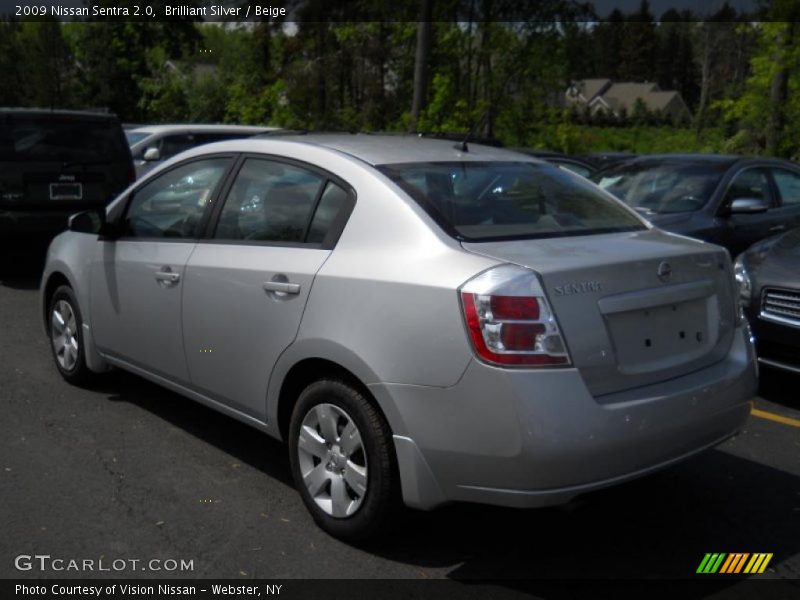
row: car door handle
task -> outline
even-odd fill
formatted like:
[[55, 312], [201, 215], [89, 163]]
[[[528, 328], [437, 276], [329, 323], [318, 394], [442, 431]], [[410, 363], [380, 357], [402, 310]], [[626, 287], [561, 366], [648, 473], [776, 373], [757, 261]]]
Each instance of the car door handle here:
[[787, 229], [786, 225], [777, 225], [772, 227], [768, 230], [771, 232], [779, 232], [784, 231]]
[[178, 283], [180, 279], [180, 274], [176, 273], [166, 270], [162, 270], [155, 273], [155, 278], [158, 282], [167, 284], [169, 285]]
[[285, 294], [298, 294], [301, 288], [301, 284], [281, 281], [268, 281], [263, 283], [263, 290], [270, 292], [277, 292]]

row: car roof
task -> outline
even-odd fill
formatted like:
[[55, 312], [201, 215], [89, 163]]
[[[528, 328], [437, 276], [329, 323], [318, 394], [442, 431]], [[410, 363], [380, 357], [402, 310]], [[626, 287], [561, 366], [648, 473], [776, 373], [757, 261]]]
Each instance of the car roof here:
[[265, 126], [253, 126], [218, 124], [159, 124], [136, 127], [128, 130], [129, 133], [144, 133], [150, 135], [165, 133], [180, 132], [210, 133], [219, 132], [232, 132], [251, 133], [255, 134], [275, 130], [278, 128]]
[[284, 141], [324, 147], [346, 154], [372, 165], [426, 162], [459, 161], [514, 161], [537, 162], [526, 156], [509, 150], [467, 142], [467, 151], [462, 150], [462, 143], [451, 140], [420, 136], [413, 134], [403, 135], [352, 133], [315, 133], [298, 135], [292, 134], [274, 136], [258, 139], [238, 140], [235, 145], [243, 147], [242, 151], [258, 151], [263, 148], [264, 144]]
[[88, 111], [50, 109], [46, 109], [19, 107], [0, 107], [0, 115], [9, 115], [29, 117], [56, 116], [97, 119], [114, 120], [118, 119], [117, 115], [113, 113]]
[[610, 168], [614, 168], [626, 165], [643, 164], [652, 163], [711, 164], [727, 166], [731, 166], [737, 163], [748, 162], [754, 162], [770, 164], [794, 164], [789, 161], [783, 159], [770, 157], [730, 155], [718, 154], [688, 153], [676, 153], [674, 154], [658, 154], [641, 156], [613, 164]]

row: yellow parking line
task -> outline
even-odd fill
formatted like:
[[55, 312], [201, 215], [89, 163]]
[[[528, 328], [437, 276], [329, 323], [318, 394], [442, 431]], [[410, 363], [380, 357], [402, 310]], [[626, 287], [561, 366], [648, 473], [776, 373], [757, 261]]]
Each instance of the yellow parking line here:
[[769, 412], [754, 408], [752, 408], [751, 413], [753, 416], [769, 420], [791, 426], [800, 428], [800, 419], [797, 419]]

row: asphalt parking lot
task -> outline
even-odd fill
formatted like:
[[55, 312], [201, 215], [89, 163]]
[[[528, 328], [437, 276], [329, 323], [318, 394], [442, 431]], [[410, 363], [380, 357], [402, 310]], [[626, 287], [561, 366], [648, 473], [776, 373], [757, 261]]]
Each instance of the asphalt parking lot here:
[[[524, 511], [478, 506], [451, 506], [428, 513], [408, 512], [388, 538], [365, 547], [351, 547], [327, 536], [314, 525], [291, 484], [286, 451], [280, 444], [241, 424], [132, 375], [114, 372], [90, 390], [68, 386], [57, 374], [41, 327], [37, 291], [41, 260], [37, 256], [0, 280], [0, 503], [0, 577], [105, 576], [109, 574], [19, 572], [13, 559], [20, 554], [46, 554], [61, 558], [192, 559], [192, 572], [147, 572], [147, 577], [304, 578], [448, 578], [452, 579], [585, 578], [691, 578], [706, 552], [767, 552], [775, 554], [764, 577], [800, 578], [800, 378], [765, 372], [760, 396], [754, 399], [755, 414], [738, 437], [679, 466], [644, 479], [584, 497], [565, 507]], [[145, 576], [129, 569], [114, 576]]]

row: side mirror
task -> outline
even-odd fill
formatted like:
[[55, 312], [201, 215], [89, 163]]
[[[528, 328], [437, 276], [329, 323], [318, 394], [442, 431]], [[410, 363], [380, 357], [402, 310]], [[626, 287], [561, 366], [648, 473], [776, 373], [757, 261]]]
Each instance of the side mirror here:
[[74, 232], [92, 234], [99, 234], [104, 225], [104, 212], [96, 210], [86, 210], [73, 215], [68, 219], [68, 230]]
[[159, 161], [161, 159], [160, 150], [156, 147], [150, 147], [145, 150], [143, 157], [143, 160], [149, 162]]
[[730, 210], [730, 214], [752, 214], [766, 212], [770, 207], [769, 203], [764, 198], [737, 198], [731, 203]]

